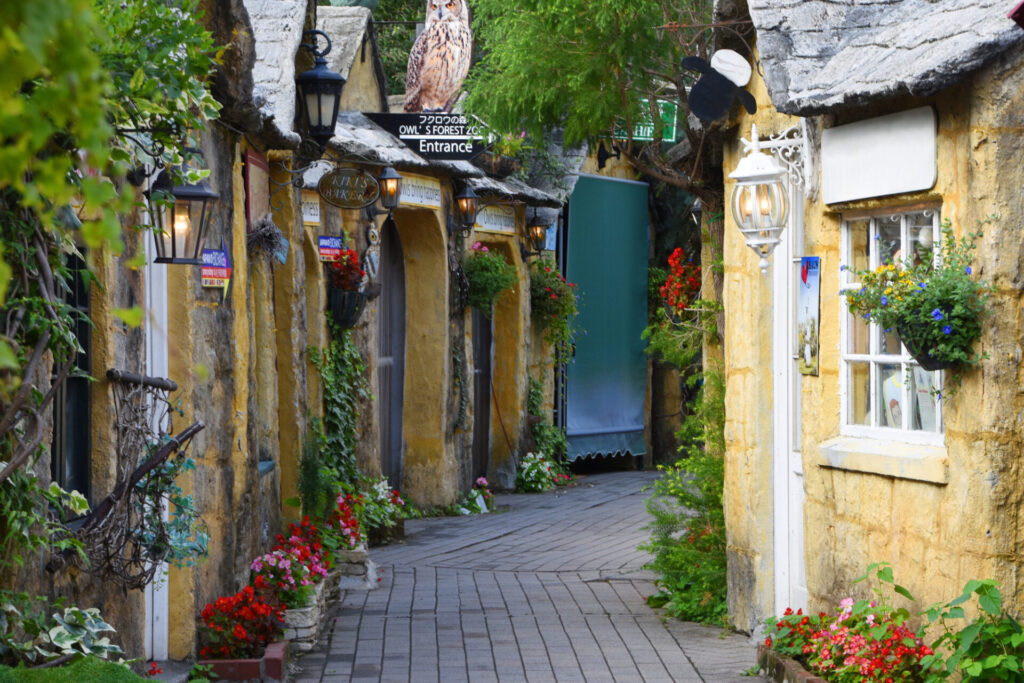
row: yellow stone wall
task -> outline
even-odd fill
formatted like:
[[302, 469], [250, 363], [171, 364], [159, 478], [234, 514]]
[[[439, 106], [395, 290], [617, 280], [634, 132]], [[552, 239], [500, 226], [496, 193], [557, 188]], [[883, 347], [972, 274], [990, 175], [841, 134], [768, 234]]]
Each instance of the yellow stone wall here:
[[[1017, 230], [1024, 216], [1021, 199], [1024, 93], [1020, 88], [1023, 53], [1017, 48], [959, 85], [929, 98], [903, 98], [811, 120], [818, 129], [926, 105], [934, 106], [938, 123], [938, 181], [929, 191], [829, 206], [812, 197], [803, 206], [805, 230], [803, 253], [821, 257], [820, 376], [800, 378], [803, 468], [806, 476], [805, 557], [811, 609], [826, 609], [845, 596], [863, 594], [867, 588], [851, 584], [872, 561], [891, 561], [897, 579], [919, 599], [918, 607], [955, 597], [968, 579], [992, 577], [1001, 582], [1007, 606], [1019, 614], [1024, 606], [1024, 589], [1018, 577], [1021, 535], [1017, 521], [1024, 497], [1020, 471], [1022, 404], [1019, 339], [1022, 335], [1020, 260]], [[965, 376], [961, 392], [944, 403], [945, 453], [927, 462], [913, 461], [921, 449], [906, 445], [901, 451], [911, 459], [896, 470], [885, 470], [876, 458], [864, 455], [855, 466], [863, 471], [827, 467], [819, 445], [839, 435], [839, 324], [842, 301], [838, 294], [840, 221], [844, 212], [906, 207], [936, 202], [959, 234], [976, 229], [977, 222], [994, 213], [1001, 218], [986, 228], [975, 257], [975, 272], [996, 286], [980, 346], [991, 358]], [[725, 502], [728, 531], [730, 616], [737, 627], [749, 631], [782, 606], [774, 606], [772, 436], [771, 395], [771, 280], [761, 277], [755, 255], [745, 244], [727, 210], [725, 232], [726, 497]], [[756, 116], [740, 115], [724, 149], [724, 172], [732, 172], [742, 154], [739, 136], [749, 137], [751, 123], [756, 123], [763, 138], [800, 122], [775, 111], [756, 72], [750, 88], [759, 102]], [[733, 183], [726, 177], [725, 193], [728, 198]]]

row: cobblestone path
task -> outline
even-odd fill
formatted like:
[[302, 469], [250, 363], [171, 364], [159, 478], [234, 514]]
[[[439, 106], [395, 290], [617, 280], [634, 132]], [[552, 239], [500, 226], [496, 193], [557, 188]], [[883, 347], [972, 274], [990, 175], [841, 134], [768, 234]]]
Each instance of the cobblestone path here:
[[407, 521], [405, 543], [370, 550], [383, 578], [375, 591], [346, 591], [330, 631], [315, 650], [298, 661], [304, 671], [295, 677], [297, 682], [388, 681], [484, 682], [491, 681], [660, 681], [744, 683], [740, 673], [754, 664], [756, 648], [748, 638], [710, 627], [665, 620], [644, 604], [643, 597], [654, 591], [651, 573], [641, 569], [648, 556], [636, 548], [646, 537], [645, 487], [655, 479], [653, 472], [617, 472], [582, 477], [578, 486], [542, 494], [497, 496], [497, 506], [509, 510], [498, 514]]

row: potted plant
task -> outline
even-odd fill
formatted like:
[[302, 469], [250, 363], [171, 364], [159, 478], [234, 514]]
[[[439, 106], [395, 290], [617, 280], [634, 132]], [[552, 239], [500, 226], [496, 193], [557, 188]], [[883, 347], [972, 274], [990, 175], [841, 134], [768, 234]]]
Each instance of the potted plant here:
[[342, 249], [338, 259], [328, 264], [328, 307], [337, 325], [343, 329], [352, 328], [358, 321], [368, 297], [360, 289], [366, 274], [360, 266], [359, 256], [354, 249]]
[[969, 367], [977, 364], [985, 356], [972, 348], [981, 335], [981, 324], [991, 286], [974, 279], [971, 266], [972, 253], [980, 233], [972, 233], [957, 241], [948, 220], [942, 224], [943, 240], [938, 258], [933, 258], [929, 250], [922, 250], [916, 258], [882, 264], [872, 270], [859, 270], [854, 277], [861, 286], [844, 291], [851, 313], [858, 314], [887, 331], [896, 331], [910, 354], [924, 370], [937, 370], [956, 366]]
[[578, 297], [575, 284], [566, 280], [553, 263], [547, 260], [538, 260], [531, 268], [530, 279], [531, 321], [544, 332], [544, 340], [552, 345], [555, 364], [565, 364], [571, 356], [574, 336], [573, 321], [578, 312]]
[[204, 644], [200, 647], [198, 665], [224, 680], [284, 680], [288, 643], [281, 640], [284, 618], [282, 606], [272, 601], [268, 602], [250, 586], [246, 586], [234, 596], [222, 597], [206, 605], [201, 614], [202, 623], [199, 628], [200, 641]]
[[514, 286], [516, 281], [516, 269], [501, 256], [491, 251], [479, 241], [474, 243], [463, 259], [462, 266], [469, 283], [468, 303], [481, 310], [488, 319], [491, 317], [491, 308], [494, 300], [499, 293]]

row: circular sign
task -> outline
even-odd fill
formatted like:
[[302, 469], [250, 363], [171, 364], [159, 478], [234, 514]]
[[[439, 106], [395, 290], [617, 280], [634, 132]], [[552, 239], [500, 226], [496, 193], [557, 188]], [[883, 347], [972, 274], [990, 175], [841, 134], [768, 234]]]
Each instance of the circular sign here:
[[322, 176], [318, 184], [318, 192], [325, 201], [336, 207], [350, 209], [359, 209], [370, 205], [377, 201], [380, 193], [379, 183], [375, 177], [363, 170], [355, 168], [335, 168]]

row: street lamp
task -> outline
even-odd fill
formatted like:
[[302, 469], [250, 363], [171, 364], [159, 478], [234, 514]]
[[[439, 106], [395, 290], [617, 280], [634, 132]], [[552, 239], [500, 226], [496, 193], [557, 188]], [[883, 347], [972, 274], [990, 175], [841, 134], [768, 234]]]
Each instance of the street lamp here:
[[194, 184], [175, 185], [172, 181], [171, 174], [166, 170], [162, 170], [147, 193], [151, 214], [155, 223], [156, 263], [202, 265], [202, 250], [212, 214], [212, 202], [220, 198], [204, 179]]
[[[328, 141], [333, 137], [337, 120], [341, 93], [346, 81], [339, 73], [329, 70], [324, 56], [331, 51], [331, 41], [324, 32], [317, 30], [311, 30], [303, 32], [303, 38], [311, 35], [315, 37], [312, 44], [304, 43], [299, 46], [313, 53], [315, 60], [314, 67], [296, 77], [296, 85], [300, 102], [300, 107], [307, 129], [309, 137], [317, 142], [322, 153]], [[322, 36], [328, 43], [323, 51], [317, 50], [315, 36]]]
[[731, 204], [733, 217], [745, 238], [746, 244], [760, 256], [759, 265], [763, 273], [767, 273], [769, 265], [767, 258], [779, 243], [788, 218], [789, 200], [784, 182], [785, 172], [772, 156], [762, 153], [756, 127], [752, 125], [752, 143], [749, 154], [742, 159], [729, 177], [736, 181], [731, 197]]

